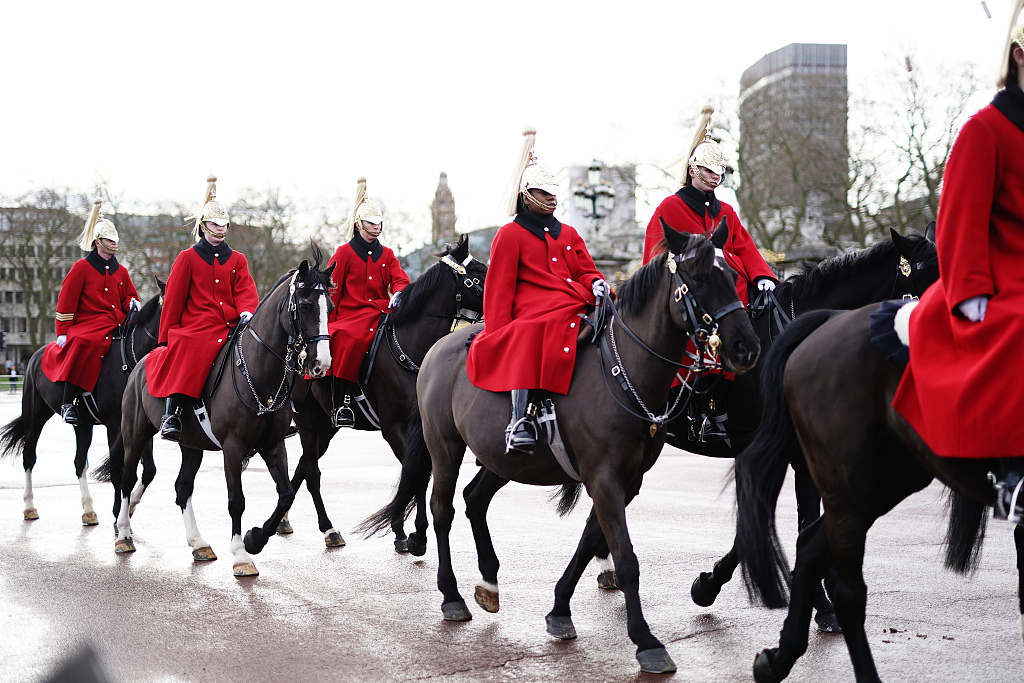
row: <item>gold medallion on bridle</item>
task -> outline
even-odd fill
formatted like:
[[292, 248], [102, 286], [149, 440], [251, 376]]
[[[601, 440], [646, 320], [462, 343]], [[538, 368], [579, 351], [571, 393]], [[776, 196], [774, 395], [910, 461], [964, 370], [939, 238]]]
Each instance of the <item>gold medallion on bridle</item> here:
[[654, 437], [657, 431], [658, 427], [656, 423], [652, 423], [650, 427], [650, 433], [651, 437]]

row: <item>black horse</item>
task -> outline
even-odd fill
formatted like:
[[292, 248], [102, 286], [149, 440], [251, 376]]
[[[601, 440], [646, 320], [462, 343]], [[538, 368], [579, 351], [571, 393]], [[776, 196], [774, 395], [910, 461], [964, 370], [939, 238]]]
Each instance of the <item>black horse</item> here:
[[[993, 461], [936, 457], [891, 404], [901, 376], [900, 369], [885, 359], [870, 339], [870, 316], [876, 304], [853, 311], [819, 311], [800, 318], [777, 341], [765, 360], [764, 417], [752, 443], [737, 459], [738, 497], [737, 543], [749, 590], [769, 607], [784, 607], [790, 574], [775, 531], [773, 514], [788, 462], [802, 453], [824, 501], [825, 514], [800, 533], [792, 582], [792, 597], [778, 647], [760, 652], [753, 669], [757, 682], [782, 681], [805, 650], [814, 588], [824, 576], [841, 624], [858, 682], [879, 681], [864, 629], [867, 593], [862, 572], [866, 534], [874, 522], [911, 494], [924, 488], [936, 477], [954, 491], [947, 543], [946, 566], [966, 574], [975, 564], [984, 534], [986, 508], [996, 499], [986, 473], [998, 467]], [[1024, 552], [1024, 530], [1018, 525], [1014, 532], [1019, 568]], [[1024, 603], [1020, 604], [1024, 628]]]
[[[228, 492], [228, 509], [232, 519], [231, 551], [234, 556], [233, 568], [235, 576], [253, 576], [259, 574], [248, 553], [260, 553], [290, 505], [295, 495], [289, 481], [284, 440], [291, 418], [289, 403], [291, 374], [323, 376], [331, 362], [325, 321], [331, 304], [328, 292], [333, 266], [321, 271], [322, 255], [314, 245], [314, 264], [305, 261], [281, 278], [267, 297], [262, 301], [248, 324], [240, 325], [219, 354], [202, 393], [209, 433], [190, 410], [183, 417], [183, 430], [179, 443], [183, 451], [182, 468], [175, 486], [178, 504], [182, 508], [188, 541], [197, 560], [208, 559], [192, 513], [191, 498], [194, 481], [204, 450], [223, 450]], [[115, 552], [134, 552], [130, 518], [146, 487], [135, 488], [135, 472], [145, 444], [156, 434], [164, 411], [164, 400], [149, 395], [146, 378], [145, 358], [130, 375], [123, 402], [124, 473], [121, 488], [122, 501]], [[257, 451], [263, 458], [277, 486], [278, 500], [276, 510], [263, 526], [251, 529], [242, 537], [241, 520], [245, 505], [240, 476], [246, 461]]]
[[[76, 436], [75, 472], [80, 486], [83, 507], [82, 524], [89, 526], [99, 524], [87, 483], [87, 454], [92, 441], [94, 424], [102, 424], [106, 427], [109, 450], [118, 455], [116, 469], [104, 471], [99, 480], [113, 482], [115, 486], [113, 512], [116, 519], [121, 501], [118, 489], [123, 451], [121, 443], [121, 401], [130, 372], [147, 353], [156, 347], [164, 283], [157, 279], [161, 294], [153, 297], [113, 331], [110, 349], [105, 356], [97, 382], [89, 397], [85, 397], [80, 422], [74, 428]], [[36, 462], [36, 447], [44, 425], [54, 414], [58, 413], [63, 402], [63, 383], [52, 383], [42, 371], [41, 364], [45, 346], [33, 353], [26, 370], [21, 414], [0, 430], [0, 457], [15, 456], [20, 449], [26, 474], [24, 519], [29, 520], [39, 519], [33, 502], [32, 471]], [[144, 448], [142, 480], [148, 485], [156, 473], [151, 442]]]
[[[454, 516], [455, 485], [467, 445], [485, 468], [499, 478], [537, 485], [569, 485], [562, 490], [579, 492], [579, 481], [588, 489], [601, 529], [608, 539], [626, 598], [629, 636], [635, 644], [642, 671], [674, 672], [674, 663], [643, 617], [639, 597], [639, 565], [626, 529], [625, 508], [639, 491], [644, 474], [654, 464], [665, 442], [664, 416], [654, 415], [649, 407], [663, 406], [679, 364], [675, 362], [691, 334], [719, 351], [725, 369], [742, 372], [755, 364], [759, 344], [735, 292], [736, 275], [703, 237], [678, 233], [665, 225], [665, 237], [672, 253], [661, 255], [635, 274], [620, 290], [618, 309], [593, 345], [587, 339], [579, 343], [569, 394], [552, 397], [560, 436], [553, 447], [540, 447], [534, 455], [506, 454], [503, 434], [509, 410], [509, 394], [484, 391], [473, 386], [466, 375], [467, 340], [481, 326], [473, 326], [441, 339], [427, 354], [417, 384], [419, 406], [434, 476], [431, 504], [439, 555], [438, 586], [444, 597], [442, 610], [445, 620], [460, 621], [472, 618], [458, 590], [451, 560], [449, 536]], [[554, 608], [547, 616], [548, 632], [562, 639], [576, 637], [569, 606], [573, 584], [594, 554], [595, 548], [582, 541], [566, 573], [573, 576], [558, 583]], [[497, 561], [484, 517], [470, 516], [483, 580], [477, 587], [476, 600], [487, 612], [498, 610]], [[714, 243], [721, 245], [729, 230], [723, 225], [716, 232]]]
[[[403, 467], [403, 483], [420, 482], [419, 486], [399, 494], [407, 503], [395, 508], [386, 507], [357, 529], [369, 535], [390, 529], [394, 531], [396, 551], [422, 555], [426, 552], [428, 519], [426, 512], [425, 493], [431, 465], [422, 436], [422, 427], [416, 400], [416, 379], [420, 364], [431, 346], [465, 320], [476, 320], [483, 311], [483, 287], [487, 266], [470, 255], [468, 236], [464, 235], [436, 256], [441, 259], [402, 291], [399, 306], [387, 316], [381, 327], [379, 343], [370, 368], [368, 358], [361, 370], [366, 401], [357, 401], [356, 428], [371, 431], [379, 429]], [[304, 480], [317, 510], [319, 526], [328, 547], [344, 546], [344, 541], [328, 517], [320, 490], [320, 471], [318, 463], [338, 429], [333, 426], [329, 416], [332, 409], [332, 377], [311, 382], [300, 379], [293, 389], [294, 420], [299, 430], [303, 451], [293, 475], [292, 486], [297, 492]], [[403, 523], [414, 504], [416, 508], [415, 532], [407, 537]], [[278, 531], [287, 534], [291, 529], [286, 517]]]
[[[923, 236], [915, 234], [904, 237], [893, 230], [890, 238], [865, 249], [829, 258], [787, 279], [776, 288], [772, 304], [760, 315], [755, 307], [754, 328], [764, 349], [770, 348], [781, 332], [785, 322], [809, 311], [821, 309], [852, 309], [891, 298], [918, 297], [938, 276], [938, 264], [934, 238], [934, 223], [930, 223]], [[731, 441], [696, 442], [688, 440], [687, 414], [684, 410], [669, 426], [669, 443], [687, 451], [714, 457], [733, 457], [749, 443], [760, 421], [762, 408], [761, 389], [765, 380], [759, 364], [750, 371], [735, 378], [729, 396], [727, 429]], [[701, 572], [691, 585], [691, 597], [696, 604], [706, 607], [714, 603], [723, 585], [730, 580], [738, 564], [735, 546], [714, 565], [711, 572]], [[800, 529], [813, 522], [820, 515], [820, 497], [800, 457], [793, 461]], [[823, 591], [818, 592], [816, 621], [823, 631], [837, 631], [834, 614]], [[604, 588], [616, 588], [615, 571], [607, 561], [607, 551], [597, 555], [603, 569], [597, 581]]]

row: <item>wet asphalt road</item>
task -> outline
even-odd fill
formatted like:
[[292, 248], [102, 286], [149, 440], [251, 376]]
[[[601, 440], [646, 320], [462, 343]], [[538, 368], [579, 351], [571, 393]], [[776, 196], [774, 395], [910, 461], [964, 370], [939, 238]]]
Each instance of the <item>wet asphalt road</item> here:
[[[274, 538], [255, 560], [261, 576], [242, 580], [232, 577], [225, 487], [219, 454], [210, 452], [198, 477], [195, 504], [200, 530], [221, 557], [213, 563], [193, 563], [172, 491], [180, 457], [169, 444], [157, 443], [158, 475], [132, 520], [138, 551], [130, 556], [115, 556], [109, 484], [91, 484], [101, 526], [82, 527], [79, 490], [73, 471], [74, 432], [53, 418], [43, 434], [35, 477], [36, 522], [22, 521], [24, 479], [20, 460], [0, 462], [0, 681], [40, 681], [84, 644], [92, 645], [112, 681], [513, 681], [750, 681], [753, 658], [761, 648], [775, 646], [785, 613], [750, 606], [738, 575], [709, 609], [691, 603], [689, 584], [727, 550], [732, 538], [732, 489], [723, 490], [729, 463], [667, 449], [627, 514], [641, 569], [641, 596], [648, 621], [680, 668], [673, 676], [640, 674], [626, 630], [622, 595], [596, 588], [596, 564], [585, 574], [572, 605], [579, 639], [562, 643], [545, 634], [544, 615], [550, 610], [554, 584], [570, 557], [588, 511], [587, 498], [569, 518], [558, 518], [547, 501], [549, 490], [509, 484], [496, 498], [489, 514], [501, 565], [501, 612], [488, 615], [471, 602], [477, 573], [469, 524], [459, 512], [453, 534], [454, 564], [474, 620], [456, 625], [441, 620], [433, 532], [425, 558], [396, 555], [390, 538], [361, 539], [349, 531], [389, 498], [399, 467], [379, 434], [347, 432], [335, 440], [322, 462], [327, 509], [349, 544], [341, 549], [326, 549], [307, 491], [300, 491], [290, 517], [296, 533]], [[879, 522], [869, 536], [865, 577], [869, 588], [867, 630], [881, 677], [887, 681], [1024, 681], [1016, 604], [1016, 583], [1011, 528], [992, 522], [979, 571], [967, 580], [941, 568], [942, 489], [934, 484]], [[843, 637], [813, 632], [808, 649], [788, 681], [854, 681]], [[243, 478], [247, 503], [243, 527], [261, 524], [274, 505], [273, 485], [262, 463], [256, 459]], [[780, 530], [787, 547], [793, 548], [795, 513], [790, 483], [780, 500]], [[20, 414], [20, 402], [0, 394], [0, 423]], [[104, 439], [98, 429], [90, 459], [100, 461]], [[298, 439], [288, 439], [292, 464], [298, 460]], [[468, 459], [461, 474], [467, 483], [476, 469]]]

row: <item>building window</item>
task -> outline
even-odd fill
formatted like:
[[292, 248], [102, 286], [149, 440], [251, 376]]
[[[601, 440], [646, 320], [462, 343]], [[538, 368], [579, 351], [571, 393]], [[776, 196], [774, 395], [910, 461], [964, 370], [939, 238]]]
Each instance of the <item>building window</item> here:
[[27, 318], [20, 317], [15, 319], [16, 323], [16, 332], [20, 332], [22, 333], [27, 332]]
[[33, 257], [35, 256], [35, 248], [33, 245], [29, 245], [28, 247], [27, 245], [27, 252], [28, 256]]
[[5, 291], [4, 294], [4, 302], [7, 303], [13, 303], [13, 292], [11, 291]]
[[4, 267], [0, 267], [0, 280], [6, 280], [7, 278], [7, 269]]
[[14, 292], [14, 296], [15, 300], [14, 303], [23, 303], [23, 292], [19, 290]]
[[0, 319], [0, 329], [4, 332], [11, 332], [11, 319], [6, 317]]

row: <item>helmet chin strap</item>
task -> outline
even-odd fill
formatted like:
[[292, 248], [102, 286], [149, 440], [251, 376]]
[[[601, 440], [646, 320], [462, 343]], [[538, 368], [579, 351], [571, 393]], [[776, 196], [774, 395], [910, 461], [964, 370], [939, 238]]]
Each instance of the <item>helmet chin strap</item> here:
[[721, 176], [718, 180], [714, 181], [709, 179], [704, 175], [702, 171], [702, 167], [695, 164], [691, 164], [690, 168], [694, 170], [697, 176], [699, 176], [701, 180], [713, 190], [721, 183]]
[[360, 229], [368, 234], [376, 238], [380, 236], [382, 232], [383, 228], [383, 223], [374, 225], [375, 230], [369, 229], [360, 225]]

